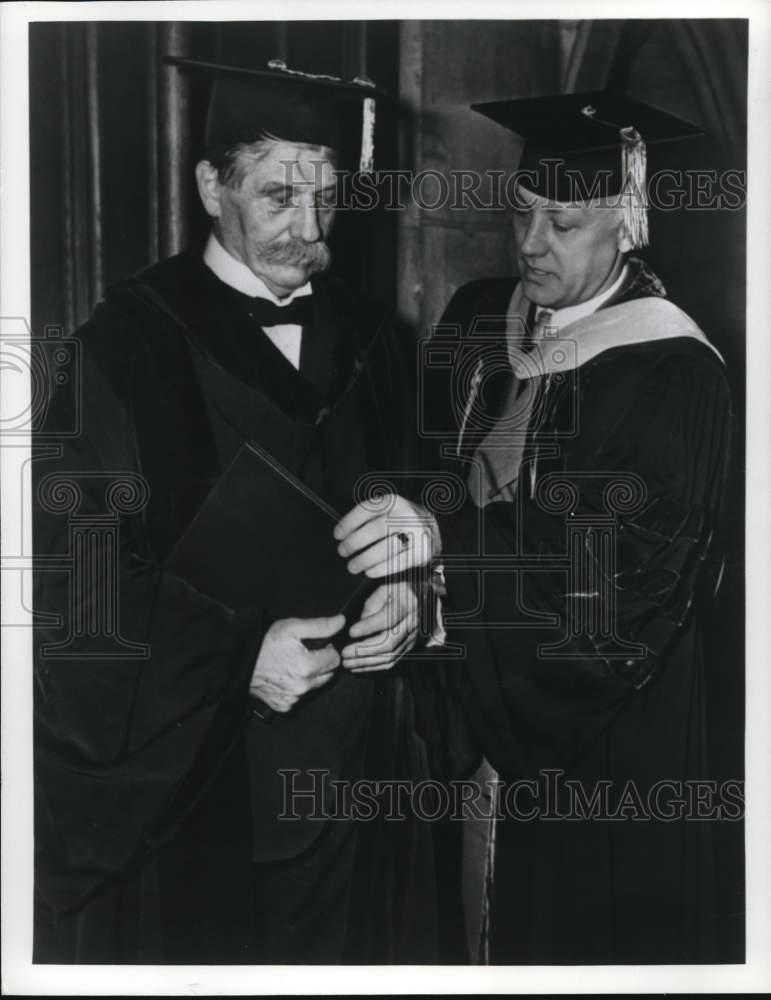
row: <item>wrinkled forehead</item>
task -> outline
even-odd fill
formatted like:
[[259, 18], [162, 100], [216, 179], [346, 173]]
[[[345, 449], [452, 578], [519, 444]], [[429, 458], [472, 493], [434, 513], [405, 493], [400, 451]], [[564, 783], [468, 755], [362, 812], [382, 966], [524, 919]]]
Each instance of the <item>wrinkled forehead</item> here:
[[605, 198], [601, 197], [572, 201], [561, 201], [545, 197], [530, 190], [518, 181], [515, 187], [515, 208], [525, 210], [540, 209], [557, 212], [569, 211], [575, 214], [580, 211], [585, 214], [587, 218], [604, 217], [607, 212], [620, 209], [622, 205], [618, 197]]
[[255, 180], [278, 182], [288, 187], [303, 187], [326, 188], [334, 184], [337, 170], [336, 152], [328, 147], [313, 146], [293, 143], [281, 140], [271, 141], [267, 154], [257, 159], [249, 173]]

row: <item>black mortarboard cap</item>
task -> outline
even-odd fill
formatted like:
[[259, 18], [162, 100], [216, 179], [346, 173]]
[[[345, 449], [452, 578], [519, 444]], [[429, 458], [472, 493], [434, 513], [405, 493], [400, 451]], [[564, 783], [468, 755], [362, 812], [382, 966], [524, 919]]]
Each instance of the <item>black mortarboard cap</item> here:
[[361, 76], [349, 82], [333, 77], [290, 70], [281, 60], [272, 60], [266, 69], [254, 69], [224, 65], [170, 55], [164, 62], [210, 77], [212, 83], [204, 139], [207, 150], [220, 149], [270, 136], [291, 142], [328, 146], [345, 155], [355, 148], [360, 170], [373, 170], [375, 99], [383, 94], [366, 78]]
[[623, 202], [631, 235], [637, 246], [647, 244], [646, 195], [647, 145], [687, 139], [703, 134], [700, 127], [660, 109], [612, 91], [594, 91], [472, 104], [473, 109], [521, 136], [525, 141], [520, 167], [522, 183], [530, 190], [556, 201], [577, 201], [589, 194], [611, 197], [626, 194]]

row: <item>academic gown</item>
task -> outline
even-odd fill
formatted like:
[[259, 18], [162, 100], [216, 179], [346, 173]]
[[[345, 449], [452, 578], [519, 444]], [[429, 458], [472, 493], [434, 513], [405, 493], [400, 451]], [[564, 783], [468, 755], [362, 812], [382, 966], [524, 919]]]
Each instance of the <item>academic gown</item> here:
[[[226, 607], [166, 568], [168, 555], [245, 441], [252, 439], [341, 513], [353, 506], [354, 483], [367, 470], [409, 470], [414, 460], [413, 346], [378, 307], [326, 276], [313, 279], [313, 320], [304, 333], [299, 373], [280, 353], [249, 314], [249, 299], [220, 282], [197, 257], [182, 253], [111, 289], [91, 320], [77, 332], [83, 373], [57, 392], [36, 432], [36, 611], [45, 616], [36, 632], [36, 962], [255, 962], [432, 961], [436, 955], [433, 871], [428, 836], [407, 823], [274, 822], [276, 766], [322, 767], [337, 779], [420, 777], [425, 753], [412, 728], [412, 702], [401, 672], [340, 676], [291, 713], [265, 722], [254, 717], [247, 686], [270, 619], [260, 607]], [[98, 570], [73, 584], [69, 565], [76, 523], [95, 526], [90, 542]], [[118, 567], [108, 611], [96, 612], [112, 558]], [[110, 637], [88, 635], [97, 616]], [[115, 544], [97, 533], [111, 523], [117, 532]]]
[[[711, 349], [693, 338], [676, 338], [609, 348], [560, 378], [551, 377], [528, 430], [514, 499], [439, 517], [446, 563], [449, 640], [466, 648], [460, 691], [479, 747], [499, 773], [502, 790], [527, 781], [513, 801], [500, 798], [503, 819], [496, 821], [488, 942], [490, 963], [658, 963], [708, 961], [716, 956], [712, 822], [707, 819], [646, 818], [647, 796], [658, 781], [681, 783], [662, 792], [663, 808], [691, 781], [708, 780], [704, 662], [701, 633], [714, 607], [713, 592], [720, 569], [719, 513], [727, 460], [731, 407], [723, 364]], [[510, 373], [499, 359], [505, 352], [505, 318], [516, 281], [503, 279], [473, 283], [457, 292], [441, 323], [459, 333], [455, 372], [460, 386], [483, 337], [490, 368], [481, 375], [487, 424], [499, 414]], [[616, 820], [564, 818], [576, 800], [566, 781], [577, 782], [587, 799], [609, 782], [609, 816], [623, 801], [627, 807]], [[612, 511], [614, 563], [599, 564], [591, 534], [614, 500], [605, 491], [617, 472], [634, 476], [617, 493]], [[629, 279], [608, 306], [664, 294], [659, 282], [639, 261], [631, 260]], [[455, 454], [464, 409], [453, 396], [455, 405], [433, 419], [456, 431], [444, 463], [466, 475], [472, 449]], [[577, 545], [588, 554], [585, 578], [577, 581], [566, 567], [570, 547]], [[482, 563], [519, 556], [522, 568], [479, 574]], [[601, 621], [606, 611], [616, 624], [611, 637], [580, 623]]]

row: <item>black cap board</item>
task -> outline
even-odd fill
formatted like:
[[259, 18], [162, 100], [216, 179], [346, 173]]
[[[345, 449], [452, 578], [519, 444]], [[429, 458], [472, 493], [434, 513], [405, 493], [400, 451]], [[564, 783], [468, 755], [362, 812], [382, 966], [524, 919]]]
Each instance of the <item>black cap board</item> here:
[[[521, 178], [525, 187], [553, 200], [571, 202], [589, 195], [611, 197], [627, 193], [624, 206], [628, 211], [628, 222], [637, 246], [647, 242], [646, 200], [645, 196], [647, 145], [669, 143], [702, 135], [704, 130], [698, 126], [660, 109], [613, 91], [594, 91], [471, 104], [472, 109], [521, 136], [525, 145], [519, 169], [530, 174]], [[545, 164], [546, 160], [563, 162]]]
[[373, 170], [373, 154], [375, 99], [383, 96], [383, 92], [364, 76], [348, 82], [335, 77], [290, 70], [281, 60], [272, 60], [264, 70], [225, 65], [178, 56], [167, 56], [164, 61], [183, 70], [205, 75], [212, 82], [204, 142], [208, 150], [218, 150], [269, 136], [291, 142], [331, 147], [341, 153], [349, 153], [355, 147], [360, 170]]

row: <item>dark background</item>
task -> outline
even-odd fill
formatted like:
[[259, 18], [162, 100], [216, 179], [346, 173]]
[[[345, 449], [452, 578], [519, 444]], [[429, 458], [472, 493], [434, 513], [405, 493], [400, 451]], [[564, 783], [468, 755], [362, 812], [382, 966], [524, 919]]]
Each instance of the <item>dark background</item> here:
[[[364, 72], [394, 97], [390, 109], [379, 106], [375, 156], [379, 169], [512, 171], [522, 151], [518, 138], [468, 110], [470, 102], [611, 87], [702, 125], [706, 136], [661, 153], [649, 147], [649, 169], [744, 169], [746, 162], [747, 21], [723, 20], [486, 21], [142, 22], [38, 23], [30, 26], [31, 220], [32, 322], [37, 335], [49, 324], [71, 332], [85, 320], [107, 286], [162, 257], [202, 243], [208, 226], [191, 179], [207, 94], [160, 59], [166, 53], [256, 67], [278, 56], [293, 68], [350, 78]], [[726, 359], [738, 414], [727, 513], [729, 559], [708, 642], [717, 652], [709, 678], [712, 750], [717, 779], [743, 777], [744, 636], [743, 515], [745, 331], [745, 211], [679, 211], [651, 216], [651, 246], [643, 252], [678, 304], [695, 319]], [[412, 204], [402, 211], [341, 214], [333, 235], [336, 270], [395, 308], [419, 335], [437, 321], [453, 290], [474, 277], [508, 274], [515, 270], [509, 215], [504, 212], [445, 207], [429, 213]], [[743, 960], [743, 832], [740, 824], [720, 824], [724, 961]]]

